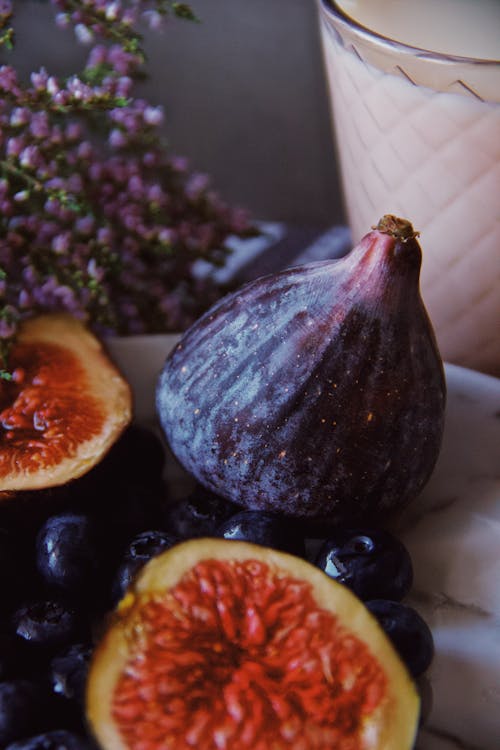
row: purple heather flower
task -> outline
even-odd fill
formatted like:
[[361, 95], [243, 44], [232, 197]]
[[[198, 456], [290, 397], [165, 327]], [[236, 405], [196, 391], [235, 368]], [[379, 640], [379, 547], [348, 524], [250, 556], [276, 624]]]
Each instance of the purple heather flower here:
[[133, 197], [140, 198], [144, 190], [144, 185], [142, 179], [137, 175], [132, 175], [129, 180], [127, 187], [129, 192]]
[[114, 148], [121, 148], [128, 144], [128, 140], [124, 132], [116, 128], [114, 128], [111, 132], [109, 136], [109, 141], [110, 145]]
[[24, 107], [15, 107], [10, 116], [10, 125], [13, 127], [17, 127], [25, 125], [29, 122], [30, 116], [30, 112], [28, 108]]
[[188, 161], [186, 157], [180, 156], [173, 156], [170, 161], [172, 168], [181, 173], [187, 172], [188, 167]]
[[23, 136], [15, 136], [8, 139], [6, 143], [6, 152], [7, 156], [12, 157], [19, 157], [25, 146], [26, 142]]
[[114, 81], [116, 90], [115, 93], [117, 97], [121, 97], [128, 98], [130, 94], [133, 83], [133, 79], [129, 76], [121, 75], [118, 79]]
[[147, 10], [142, 14], [148, 25], [151, 30], [157, 30], [161, 27], [162, 23], [162, 18], [161, 14], [157, 11], [153, 10]]
[[[44, 69], [32, 74], [30, 86], [22, 90], [12, 67], [0, 67], [0, 145], [5, 157], [18, 161], [18, 168], [32, 174], [46, 189], [46, 193], [25, 189], [26, 183], [0, 178], [0, 210], [6, 229], [0, 241], [0, 265], [8, 274], [9, 284], [0, 279], [1, 300], [26, 315], [40, 309], [67, 310], [91, 323], [98, 332], [134, 333], [185, 328], [217, 294], [211, 280], [201, 286], [190, 270], [194, 259], [203, 255], [209, 261], [217, 258], [226, 238], [237, 229], [247, 230], [246, 215], [228, 208], [210, 189], [207, 176], [189, 173], [187, 159], [166, 154], [154, 130], [164, 121], [162, 108], [132, 96], [135, 74], [144, 61], [142, 50], [136, 54], [125, 50], [121, 44], [108, 44], [106, 18], [135, 25], [140, 11], [153, 27], [160, 24], [160, 14], [150, 8], [163, 8], [163, 0], [130, 0], [122, 5], [118, 0], [84, 0], [77, 4], [63, 0], [51, 0], [58, 10], [57, 25], [78, 27], [76, 32], [87, 42], [94, 37], [106, 40], [89, 51], [87, 69], [104, 66], [91, 86], [78, 73], [63, 83]], [[86, 109], [92, 109], [104, 128], [105, 139], [87, 140]], [[16, 318], [7, 318], [1, 333], [15, 331]], [[124, 97], [126, 106], [106, 110], [115, 97]], [[166, 227], [157, 211], [167, 208], [172, 215]], [[99, 258], [102, 252], [119, 261], [109, 265]], [[68, 271], [75, 272], [75, 283], [61, 280]], [[77, 278], [95, 280], [96, 284], [76, 284]], [[126, 154], [120, 149], [134, 145]], [[76, 207], [88, 207], [83, 214]], [[49, 275], [47, 267], [57, 269]]]
[[87, 101], [91, 100], [94, 94], [93, 89], [82, 81], [78, 76], [74, 75], [67, 81], [66, 86], [68, 93], [74, 98], [78, 100]]
[[62, 12], [57, 14], [56, 13], [55, 21], [58, 28], [63, 29], [67, 29], [70, 25], [70, 14]]
[[18, 299], [18, 305], [20, 309], [27, 309], [31, 307], [33, 303], [32, 297], [25, 289], [21, 289]]
[[16, 192], [13, 197], [14, 201], [18, 203], [22, 203], [28, 200], [30, 194], [28, 190], [22, 190], [17, 192]]
[[87, 141], [82, 141], [77, 148], [77, 157], [83, 160], [87, 160], [91, 158], [93, 149], [91, 144]]
[[162, 244], [169, 245], [173, 244], [175, 240], [175, 233], [172, 229], [168, 228], [162, 228], [158, 233], [158, 239]]
[[97, 262], [95, 258], [91, 258], [88, 262], [87, 267], [87, 271], [90, 277], [94, 278], [98, 281], [102, 281], [105, 276], [105, 272], [103, 268], [98, 266]]
[[28, 265], [23, 269], [22, 274], [22, 278], [24, 282], [30, 286], [34, 286], [38, 281], [38, 273], [32, 265]]
[[65, 232], [55, 236], [52, 241], [51, 246], [53, 250], [56, 254], [63, 254], [67, 252], [70, 246], [71, 242], [71, 236], [69, 232]]
[[87, 62], [87, 67], [95, 67], [102, 64], [106, 61], [107, 57], [107, 47], [102, 44], [96, 44], [90, 51]]
[[95, 225], [95, 220], [93, 216], [89, 215], [79, 218], [75, 223], [75, 230], [81, 234], [90, 235], [94, 229]]
[[48, 138], [50, 131], [50, 127], [49, 122], [48, 115], [45, 111], [34, 112], [31, 118], [30, 126], [30, 131], [32, 135], [36, 138], [40, 139], [44, 139]]
[[6, 93], [12, 94], [17, 96], [21, 94], [18, 84], [17, 74], [14, 68], [3, 64], [0, 68], [0, 91], [2, 90]]
[[46, 83], [46, 89], [48, 93], [52, 96], [54, 96], [60, 91], [60, 87], [57, 78], [54, 76], [49, 76]]
[[30, 145], [23, 149], [23, 150], [19, 156], [19, 161], [22, 166], [29, 169], [35, 169], [40, 163], [41, 159], [39, 150], [37, 146], [33, 145]]
[[11, 202], [7, 200], [3, 200], [5, 201], [0, 201], [0, 214], [4, 217], [10, 216], [11, 215], [13, 211], [13, 207]]
[[131, 72], [133, 68], [137, 66], [139, 59], [137, 56], [125, 51], [120, 45], [112, 45], [108, 51], [108, 61], [113, 68], [115, 72], [121, 75], [127, 75]]
[[144, 111], [143, 116], [145, 122], [149, 125], [157, 126], [162, 123], [164, 115], [161, 107], [157, 107], [147, 106]]
[[106, 19], [111, 21], [115, 21], [121, 8], [120, 2], [111, 2], [106, 5], [105, 12]]
[[46, 89], [48, 80], [48, 74], [45, 68], [41, 68], [38, 72], [31, 73], [31, 82], [36, 91], [42, 91]]
[[67, 178], [65, 188], [72, 193], [76, 194], [82, 192], [83, 185], [81, 175], [77, 173], [73, 173]]
[[152, 203], [162, 203], [164, 199], [164, 193], [161, 186], [157, 183], [149, 186], [146, 191], [147, 195], [147, 200]]
[[94, 35], [90, 29], [82, 23], [79, 23], [75, 25], [74, 31], [78, 41], [83, 44], [87, 45], [92, 43], [94, 39]]
[[111, 243], [113, 239], [113, 233], [109, 227], [102, 227], [98, 229], [97, 236], [97, 241], [102, 245], [112, 244]]
[[130, 9], [125, 10], [122, 16], [122, 22], [124, 25], [133, 26], [136, 21], [137, 17], [137, 16], [133, 9], [129, 8]]
[[193, 173], [188, 179], [186, 185], [186, 194], [192, 199], [198, 199], [206, 189], [209, 183], [209, 179], [206, 174], [198, 173]]
[[154, 153], [150, 152], [145, 152], [142, 158], [142, 163], [143, 163], [145, 167], [153, 167], [156, 165], [157, 161], [157, 157]]
[[54, 295], [56, 299], [63, 303], [65, 309], [71, 310], [75, 305], [75, 295], [74, 291], [70, 287], [65, 285], [60, 285], [62, 286], [57, 286], [54, 290]]
[[65, 129], [65, 137], [70, 141], [75, 141], [79, 140], [82, 136], [82, 126], [77, 122], [69, 122]]

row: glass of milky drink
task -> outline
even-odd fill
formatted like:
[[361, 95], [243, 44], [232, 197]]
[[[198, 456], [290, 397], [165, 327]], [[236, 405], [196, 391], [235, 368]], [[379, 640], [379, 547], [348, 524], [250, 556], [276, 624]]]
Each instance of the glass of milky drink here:
[[319, 0], [320, 26], [347, 217], [356, 243], [383, 214], [391, 213], [410, 220], [419, 233], [423, 252], [421, 286], [423, 298], [433, 323], [444, 360], [500, 376], [500, 0]]

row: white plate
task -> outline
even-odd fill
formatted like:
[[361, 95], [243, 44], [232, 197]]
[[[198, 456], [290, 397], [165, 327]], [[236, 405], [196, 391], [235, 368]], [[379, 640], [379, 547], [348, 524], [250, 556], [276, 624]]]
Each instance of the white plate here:
[[[446, 422], [442, 450], [433, 476], [419, 499], [410, 506], [398, 526], [398, 532], [410, 550], [415, 567], [415, 583], [409, 602], [418, 609], [433, 631], [437, 651], [429, 675], [434, 695], [433, 709], [417, 741], [417, 750], [498, 750], [500, 744], [500, 380], [451, 365], [446, 365], [448, 392]], [[149, 422], [155, 421], [154, 394], [157, 378], [165, 359], [178, 337], [159, 335], [110, 340], [109, 351], [133, 387], [137, 418]]]

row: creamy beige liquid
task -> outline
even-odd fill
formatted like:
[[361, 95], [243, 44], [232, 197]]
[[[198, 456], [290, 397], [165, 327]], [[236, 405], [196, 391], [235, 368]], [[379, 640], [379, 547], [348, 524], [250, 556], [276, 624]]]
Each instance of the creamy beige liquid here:
[[[423, 298], [432, 319], [443, 357], [449, 361], [500, 376], [500, 106], [496, 101], [482, 101], [465, 77], [463, 68], [456, 74], [454, 64], [429, 63], [437, 67], [436, 80], [421, 86], [416, 80], [411, 57], [386, 44], [384, 67], [374, 60], [365, 42], [343, 28], [322, 23], [321, 28], [346, 208], [354, 242], [358, 241], [383, 214], [392, 213], [409, 219], [420, 233], [423, 256], [421, 284]], [[369, 26], [409, 44], [467, 55], [480, 52], [471, 32], [469, 39], [458, 30], [474, 30], [475, 8], [490, 14], [491, 27], [498, 15], [500, 3], [481, 0], [343, 0], [339, 4]], [[500, 38], [500, 25], [496, 25], [493, 34], [486, 19], [484, 55], [492, 55]], [[444, 24], [442, 14], [445, 10], [453, 15], [454, 26]], [[417, 10], [431, 14], [425, 24], [417, 19]], [[500, 96], [500, 66], [493, 81]], [[448, 78], [442, 82], [443, 67]], [[477, 65], [470, 68], [477, 75]]]
[[364, 26], [376, 32], [403, 43], [440, 53], [494, 60], [500, 60], [500, 0], [338, 0], [337, 5], [348, 15]]

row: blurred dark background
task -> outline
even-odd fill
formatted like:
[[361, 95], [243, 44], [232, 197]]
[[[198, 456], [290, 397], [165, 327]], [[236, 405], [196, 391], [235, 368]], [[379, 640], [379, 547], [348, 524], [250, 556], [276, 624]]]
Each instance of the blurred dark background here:
[[[214, 185], [226, 200], [247, 207], [258, 219], [287, 222], [299, 226], [327, 227], [342, 221], [343, 216], [335, 157], [330, 131], [328, 104], [318, 29], [316, 0], [192, 0], [191, 5], [201, 20], [199, 24], [174, 20], [165, 31], [145, 33], [151, 78], [137, 90], [154, 104], [163, 104], [165, 111], [164, 130], [173, 152], [187, 156], [193, 169], [209, 173]], [[87, 50], [76, 43], [72, 30], [62, 31], [55, 28], [51, 4], [37, 0], [15, 0], [17, 42], [15, 51], [2, 57], [26, 73], [43, 66], [58, 76], [72, 72], [86, 56]]]

